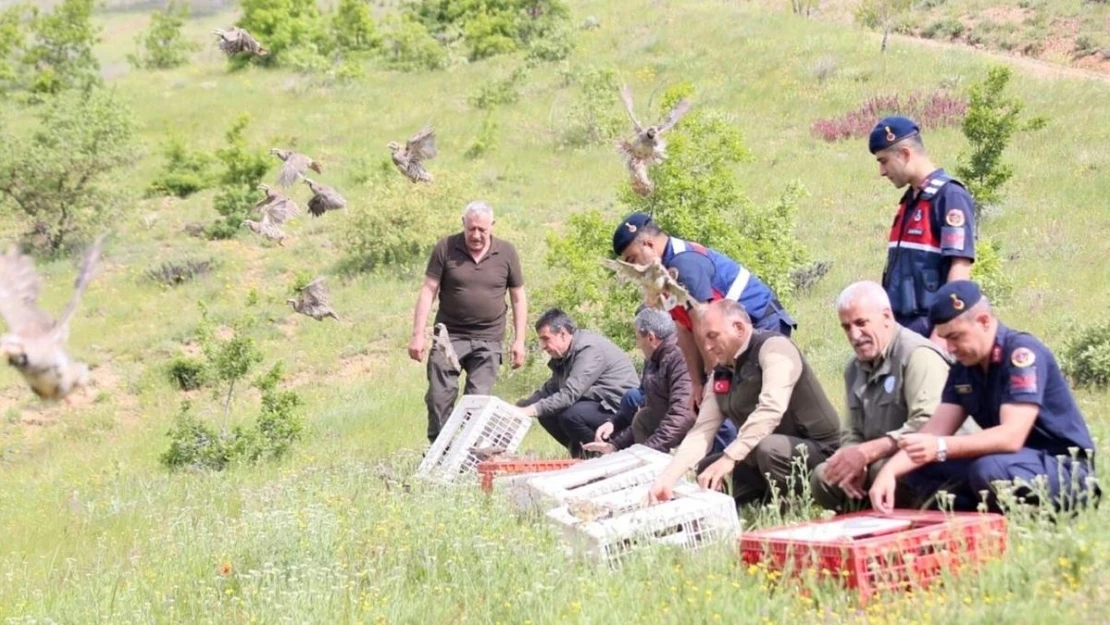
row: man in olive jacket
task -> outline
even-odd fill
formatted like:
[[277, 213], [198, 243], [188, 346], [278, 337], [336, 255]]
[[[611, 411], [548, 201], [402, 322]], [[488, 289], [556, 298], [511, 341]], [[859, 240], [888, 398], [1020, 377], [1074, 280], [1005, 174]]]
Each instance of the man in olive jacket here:
[[516, 403], [530, 416], [536, 417], [547, 432], [568, 450], [573, 457], [581, 457], [583, 444], [593, 441], [596, 429], [616, 413], [623, 395], [639, 384], [638, 376], [629, 356], [605, 337], [589, 331], [578, 331], [573, 321], [558, 308], [546, 311], [534, 325], [543, 350], [550, 356], [548, 365], [553, 374], [534, 394]]
[[641, 383], [646, 403], [638, 410], [622, 410], [612, 419], [602, 425], [595, 434], [595, 441], [584, 445], [585, 450], [606, 454], [640, 444], [665, 453], [678, 446], [693, 425], [696, 418], [691, 401], [691, 384], [684, 356], [677, 342], [676, 325], [668, 312], [644, 307], [636, 316], [633, 322], [637, 343], [646, 360]]

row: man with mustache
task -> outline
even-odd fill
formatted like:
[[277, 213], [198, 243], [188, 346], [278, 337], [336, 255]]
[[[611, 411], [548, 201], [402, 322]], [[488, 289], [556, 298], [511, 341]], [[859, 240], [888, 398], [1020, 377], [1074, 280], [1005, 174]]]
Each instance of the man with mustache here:
[[[1015, 496], [1063, 510], [1098, 501], [1101, 492], [1094, 480], [1094, 445], [1086, 423], [1051, 351], [1033, 336], [1001, 325], [976, 283], [962, 279], [939, 289], [929, 317], [955, 360], [945, 385], [940, 404], [918, 432], [900, 437], [900, 451], [891, 458], [876, 477], [869, 493], [874, 509], [885, 513], [893, 509], [897, 479], [921, 503], [942, 489], [952, 496], [952, 509], [975, 511], [985, 494], [988, 508], [999, 509], [996, 490], [999, 482], [1014, 482]], [[968, 415], [983, 429], [965, 436], [951, 436]], [[1049, 501], [1038, 501], [1045, 494]]]
[[[412, 334], [407, 354], [414, 360], [421, 362], [427, 353], [425, 327], [433, 302], [438, 296], [440, 303], [434, 322], [445, 327], [447, 335], [428, 357], [427, 372], [429, 387], [425, 399], [428, 412], [427, 438], [433, 443], [453, 409], [458, 393], [458, 380], [461, 373], [466, 372], [465, 394], [489, 395], [492, 389], [502, 360], [502, 343], [505, 333], [507, 312], [506, 293], [511, 304], [515, 337], [511, 347], [511, 366], [516, 369], [524, 364], [527, 309], [520, 261], [513, 244], [493, 236], [494, 217], [492, 207], [476, 200], [465, 207], [462, 217], [463, 232], [442, 238], [433, 249], [414, 311]], [[454, 355], [445, 347], [448, 341]]]
[[[671, 499], [673, 486], [690, 469], [699, 466], [698, 484], [710, 488], [719, 488], [727, 477], [732, 481], [732, 494], [739, 505], [768, 500], [773, 485], [780, 495], [797, 494], [805, 483], [796, 474], [801, 465], [810, 472], [839, 446], [839, 419], [812, 369], [791, 339], [776, 332], [756, 330], [741, 303], [726, 298], [709, 304], [699, 318], [700, 338], [706, 353], [717, 362], [694, 426], [682, 442], [673, 460], [651, 487], [649, 499], [656, 501]], [[738, 424], [738, 437], [718, 456], [707, 456], [715, 433], [726, 418]]]
[[811, 478], [811, 491], [818, 504], [827, 509], [843, 512], [848, 508], [867, 503], [866, 492], [873, 479], [889, 457], [898, 451], [898, 441], [902, 435], [914, 432], [930, 417], [938, 404], [949, 370], [948, 356], [931, 341], [895, 322], [888, 295], [879, 284], [868, 280], [852, 284], [842, 291], [836, 303], [840, 324], [855, 353], [844, 372], [848, 413], [846, 426], [842, 432], [840, 449], [816, 469]]

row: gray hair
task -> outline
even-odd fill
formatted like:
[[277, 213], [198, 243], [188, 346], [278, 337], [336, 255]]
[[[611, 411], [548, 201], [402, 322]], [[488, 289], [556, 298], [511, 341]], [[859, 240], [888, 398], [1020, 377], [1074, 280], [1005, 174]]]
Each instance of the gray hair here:
[[743, 305], [734, 300], [728, 299], [722, 299], [709, 304], [709, 308], [715, 308], [721, 311], [722, 315], [729, 321], [741, 321], [748, 325], [752, 325], [751, 316]]
[[878, 283], [871, 281], [859, 281], [849, 285], [841, 292], [836, 301], [836, 308], [838, 312], [844, 312], [862, 300], [869, 301], [880, 309], [891, 309], [891, 304], [888, 294]]
[[472, 215], [487, 215], [490, 219], [491, 223], [494, 219], [494, 211], [488, 204], [482, 201], [472, 201], [466, 205], [462, 214], [462, 218], [464, 225], [466, 222], [468, 217]]
[[633, 323], [635, 330], [642, 335], [652, 334], [658, 339], [663, 340], [673, 335], [676, 330], [675, 324], [670, 314], [661, 310], [650, 308], [645, 308], [636, 314]]

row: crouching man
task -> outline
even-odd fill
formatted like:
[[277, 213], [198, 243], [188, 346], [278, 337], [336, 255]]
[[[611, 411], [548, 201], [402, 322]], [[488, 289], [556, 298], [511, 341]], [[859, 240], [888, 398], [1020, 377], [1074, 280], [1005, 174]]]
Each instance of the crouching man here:
[[870, 503], [865, 493], [888, 458], [898, 451], [898, 440], [905, 434], [915, 432], [926, 422], [940, 402], [942, 391], [948, 376], [950, 363], [946, 354], [930, 340], [902, 326], [895, 321], [888, 295], [877, 282], [864, 281], [852, 284], [839, 295], [836, 306], [841, 326], [854, 352], [844, 372], [848, 416], [842, 436], [840, 449], [814, 472], [811, 482], [811, 491], [817, 503], [824, 508], [841, 512]]
[[[917, 433], [902, 436], [900, 449], [878, 473], [869, 493], [874, 508], [887, 513], [894, 507], [896, 482], [902, 477], [905, 488], [921, 503], [933, 497], [941, 488], [954, 497], [952, 508], [969, 511], [976, 510], [983, 492], [988, 507], [998, 510], [996, 483], [1013, 481], [1017, 496], [1036, 503], [1041, 489], [1033, 484], [1042, 481], [1048, 504], [1060, 510], [1097, 501], [1101, 493], [1093, 478], [1093, 443], [1086, 423], [1051, 351], [1033, 336], [1001, 325], [976, 282], [961, 280], [941, 286], [929, 311], [929, 320], [958, 362], [951, 367], [939, 406]], [[952, 436], [969, 414], [983, 430], [964, 436]]]
[[[652, 486], [649, 499], [660, 501], [670, 499], [674, 485], [688, 470], [699, 465], [698, 484], [710, 488], [718, 489], [726, 478], [731, 478], [734, 496], [740, 505], [767, 500], [773, 483], [781, 496], [802, 490], [803, 481], [798, 474], [802, 469], [811, 471], [837, 449], [839, 438], [839, 418], [814, 373], [792, 340], [778, 333], [754, 330], [749, 316], [739, 303], [725, 299], [708, 305], [699, 324], [706, 353], [711, 355], [717, 363], [705, 393], [698, 418], [669, 465]], [[726, 418], [738, 425], [738, 436], [719, 457], [707, 456], [718, 428]]]
[[535, 417], [548, 433], [567, 449], [572, 457], [581, 457], [583, 444], [593, 441], [597, 429], [615, 414], [624, 394], [638, 384], [636, 369], [628, 355], [606, 338], [596, 333], [577, 329], [572, 319], [559, 309], [550, 309], [534, 323], [541, 346], [550, 358], [548, 365], [552, 372], [551, 377], [529, 397], [518, 402], [528, 416]]
[[585, 450], [607, 454], [639, 443], [664, 453], [679, 445], [694, 423], [696, 417], [690, 400], [691, 386], [684, 357], [677, 343], [675, 323], [668, 312], [644, 307], [636, 316], [633, 323], [638, 347], [646, 358], [641, 383], [645, 404], [631, 415], [624, 410], [598, 428], [595, 434], [595, 441], [584, 445]]

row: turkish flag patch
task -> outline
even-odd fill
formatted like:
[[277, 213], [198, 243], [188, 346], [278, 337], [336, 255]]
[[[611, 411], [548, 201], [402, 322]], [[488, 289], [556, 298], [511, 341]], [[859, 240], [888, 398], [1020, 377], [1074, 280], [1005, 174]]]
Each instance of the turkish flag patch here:
[[1034, 393], [1037, 391], [1037, 379], [1036, 370], [1011, 374], [1010, 381], [1011, 392]]
[[721, 379], [715, 379], [713, 385], [713, 390], [715, 394], [726, 394], [729, 392], [731, 385], [731, 380], [727, 378]]
[[962, 251], [965, 249], [966, 241], [966, 236], [965, 229], [961, 227], [942, 227], [941, 243], [942, 249]]

